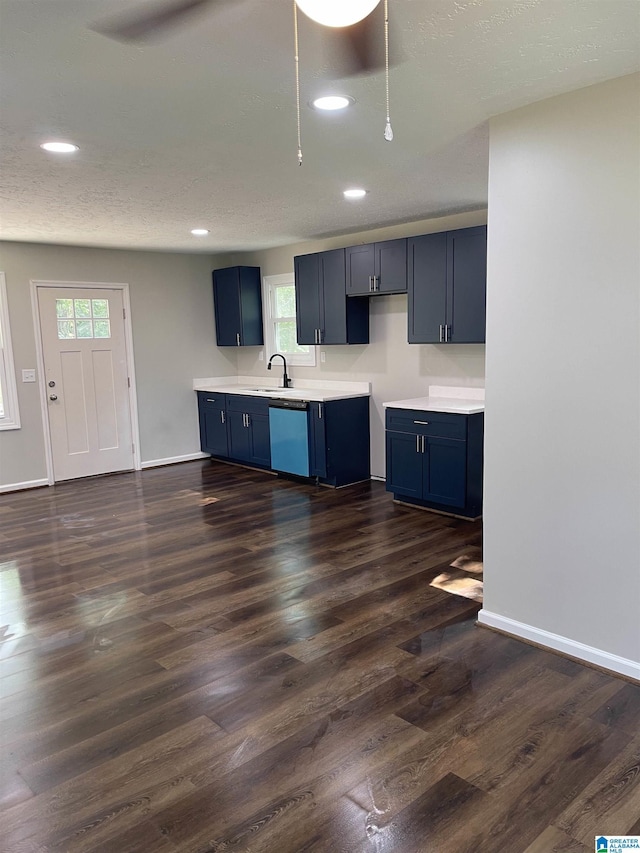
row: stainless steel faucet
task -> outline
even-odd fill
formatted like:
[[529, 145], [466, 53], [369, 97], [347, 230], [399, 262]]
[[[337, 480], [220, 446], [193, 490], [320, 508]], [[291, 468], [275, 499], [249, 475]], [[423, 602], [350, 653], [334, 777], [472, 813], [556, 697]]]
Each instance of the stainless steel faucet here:
[[291, 385], [291, 380], [287, 374], [287, 364], [284, 355], [278, 353], [274, 353], [270, 358], [267, 367], [268, 370], [271, 370], [272, 362], [275, 357], [280, 357], [283, 361], [283, 388], [289, 388]]

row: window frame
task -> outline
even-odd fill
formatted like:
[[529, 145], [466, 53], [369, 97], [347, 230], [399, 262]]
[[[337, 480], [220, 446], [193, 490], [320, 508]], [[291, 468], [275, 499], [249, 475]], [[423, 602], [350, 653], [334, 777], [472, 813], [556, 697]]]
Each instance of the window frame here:
[[0, 272], [0, 382], [2, 397], [3, 413], [0, 417], [0, 430], [19, 429], [21, 425], [19, 411], [16, 378], [10, 327], [6, 281], [4, 272]]
[[[284, 318], [278, 318], [275, 313], [276, 297], [277, 288], [295, 286], [294, 273], [288, 273], [279, 275], [263, 276], [263, 284], [264, 302], [266, 306], [265, 319], [265, 343], [268, 354], [271, 355], [276, 352], [276, 330], [278, 323], [284, 320], [296, 320], [296, 316]], [[316, 347], [312, 345], [305, 345], [309, 347], [307, 353], [296, 353], [288, 352], [282, 353], [287, 359], [288, 364], [299, 366], [315, 367], [317, 362], [316, 355]]]

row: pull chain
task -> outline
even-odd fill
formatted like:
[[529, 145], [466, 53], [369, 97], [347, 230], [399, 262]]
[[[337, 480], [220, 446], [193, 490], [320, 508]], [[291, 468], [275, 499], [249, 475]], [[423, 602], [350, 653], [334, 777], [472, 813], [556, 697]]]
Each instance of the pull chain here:
[[386, 92], [386, 123], [384, 133], [385, 140], [389, 142], [393, 140], [393, 132], [390, 121], [390, 108], [389, 85], [389, 29], [388, 6], [388, 0], [384, 0], [384, 28], [385, 50], [385, 70]]
[[302, 166], [301, 130], [300, 103], [299, 61], [298, 23], [297, 5], [295, 1], [293, 2], [294, 20], [294, 43], [295, 65], [296, 106], [297, 128], [297, 153], [298, 165]]

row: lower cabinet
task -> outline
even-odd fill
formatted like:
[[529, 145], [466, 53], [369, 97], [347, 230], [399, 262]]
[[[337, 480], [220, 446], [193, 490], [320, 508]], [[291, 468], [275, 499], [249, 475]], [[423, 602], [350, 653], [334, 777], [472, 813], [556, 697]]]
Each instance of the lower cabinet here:
[[475, 519], [482, 513], [483, 414], [463, 415], [388, 408], [386, 414], [386, 487], [398, 500]]
[[202, 451], [217, 456], [228, 456], [228, 443], [226, 405], [226, 395], [222, 394], [202, 392], [198, 392], [199, 422], [201, 446]]
[[335, 487], [370, 479], [370, 450], [369, 397], [357, 397], [348, 399], [322, 402], [309, 402], [310, 474], [321, 482]]
[[270, 454], [268, 404], [268, 399], [264, 398], [236, 395], [227, 395], [227, 407], [229, 446], [228, 456], [233, 459], [261, 467], [270, 467]]
[[[310, 476], [324, 484], [337, 487], [370, 479], [369, 397], [356, 397], [326, 402], [310, 402], [308, 410], [309, 462]], [[204, 453], [261, 468], [271, 468], [269, 424], [269, 399], [265, 398], [232, 394], [213, 394], [199, 391], [198, 397], [201, 448]]]

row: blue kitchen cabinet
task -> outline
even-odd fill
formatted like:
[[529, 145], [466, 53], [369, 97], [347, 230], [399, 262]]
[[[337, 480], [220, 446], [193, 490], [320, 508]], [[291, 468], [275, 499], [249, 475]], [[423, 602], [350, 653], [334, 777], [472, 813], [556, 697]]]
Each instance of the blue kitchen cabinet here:
[[392, 240], [350, 247], [346, 249], [346, 291], [348, 296], [369, 296], [377, 294], [407, 292], [407, 238]]
[[263, 325], [261, 279], [260, 267], [237, 266], [213, 270], [213, 287], [216, 335], [217, 346], [263, 346]]
[[386, 414], [386, 488], [393, 493], [396, 500], [471, 518], [480, 517], [482, 502], [483, 431], [484, 413], [469, 415], [388, 408]]
[[484, 343], [486, 322], [486, 283], [487, 231], [486, 226], [475, 227], [408, 238], [408, 343]]
[[257, 397], [228, 394], [227, 399], [227, 414], [229, 438], [229, 458], [238, 461], [264, 468], [270, 468], [270, 453], [268, 399]]
[[203, 392], [198, 392], [199, 425], [200, 433], [200, 442], [202, 451], [214, 455], [224, 457], [228, 455], [228, 444], [226, 406], [226, 396], [222, 394]]
[[329, 345], [364, 344], [369, 342], [369, 308], [367, 299], [347, 299], [345, 292], [345, 249], [339, 249], [299, 256], [294, 257], [297, 334], [297, 342], [301, 345]]
[[310, 465], [310, 475], [318, 478], [319, 482], [337, 487], [370, 479], [370, 434], [369, 397], [356, 397], [347, 399], [322, 402], [309, 402]]

